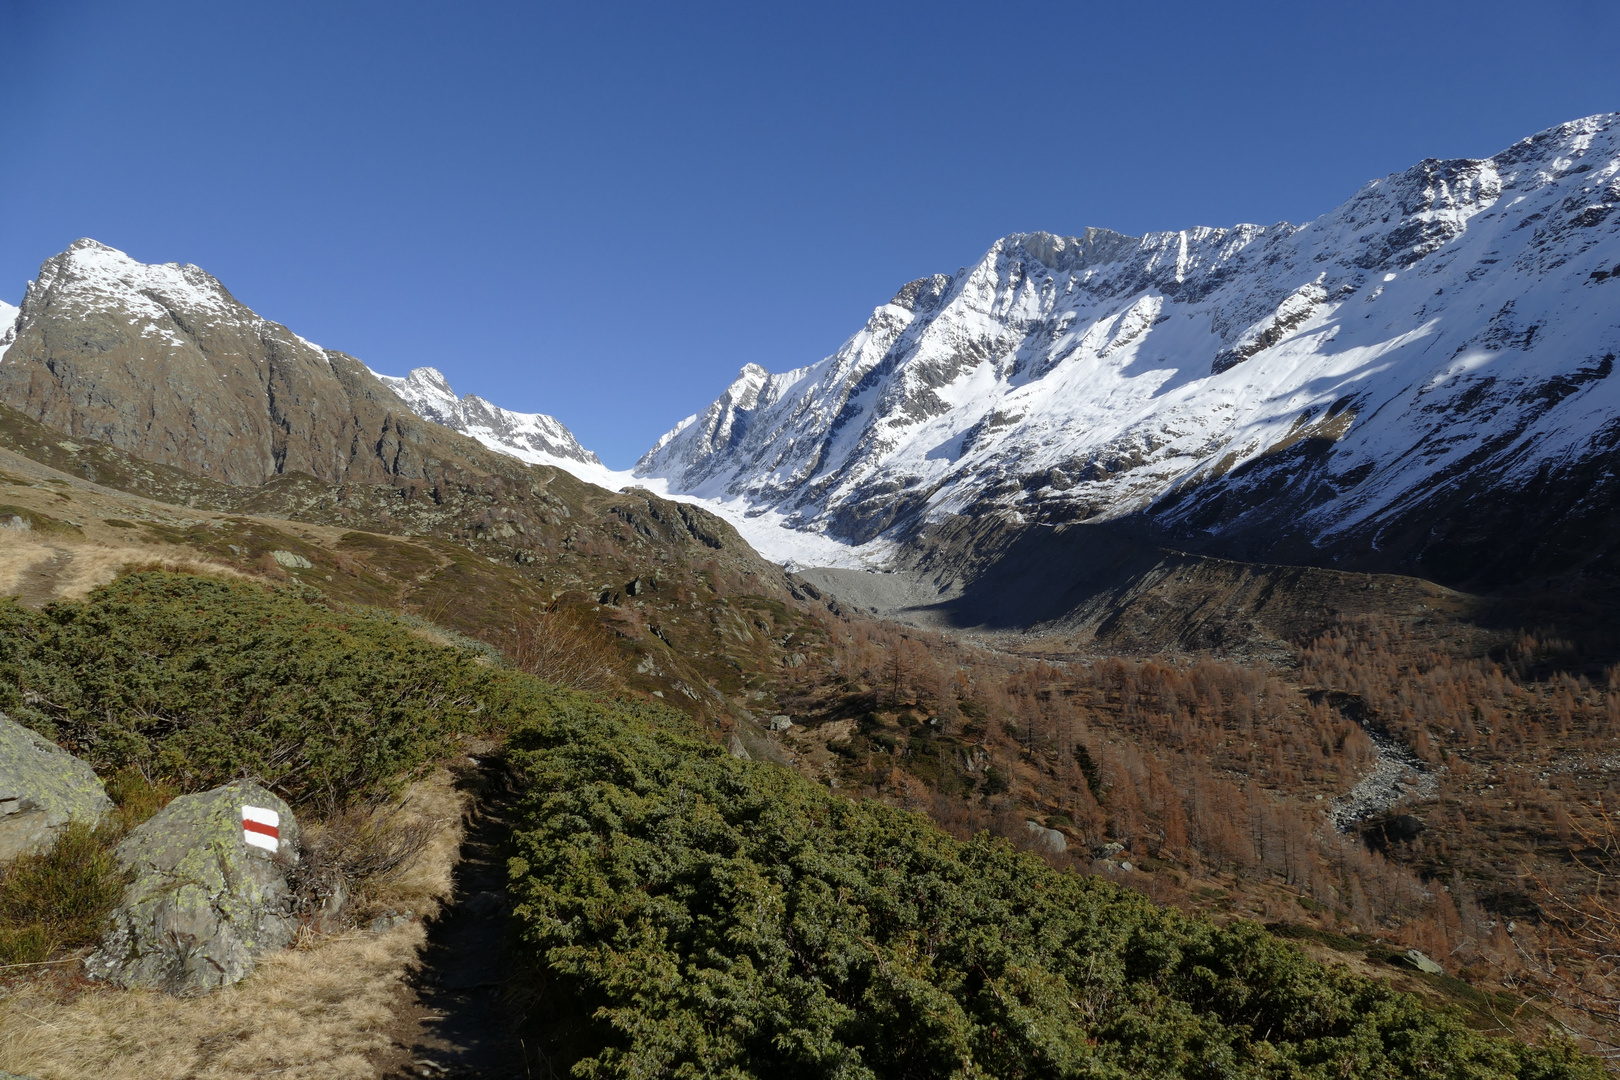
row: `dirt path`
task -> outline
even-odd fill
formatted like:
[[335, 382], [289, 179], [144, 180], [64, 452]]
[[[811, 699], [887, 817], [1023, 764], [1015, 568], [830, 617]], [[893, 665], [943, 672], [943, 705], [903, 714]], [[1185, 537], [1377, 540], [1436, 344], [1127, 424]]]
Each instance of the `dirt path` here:
[[6, 593], [17, 597], [27, 607], [38, 608], [56, 598], [61, 590], [61, 580], [74, 560], [74, 553], [66, 547], [42, 542], [24, 530], [7, 528], [0, 532], [0, 544], [6, 547], [0, 572]]
[[398, 1014], [405, 1028], [399, 1041], [410, 1047], [408, 1060], [385, 1074], [389, 1080], [417, 1077], [476, 1078], [483, 1080], [529, 1080], [546, 1075], [544, 1068], [529, 1066], [517, 1029], [523, 1017], [514, 996], [509, 904], [503, 847], [507, 829], [493, 784], [493, 768], [480, 770], [482, 789], [469, 824], [456, 870], [454, 901], [428, 926], [428, 940], [410, 998]]

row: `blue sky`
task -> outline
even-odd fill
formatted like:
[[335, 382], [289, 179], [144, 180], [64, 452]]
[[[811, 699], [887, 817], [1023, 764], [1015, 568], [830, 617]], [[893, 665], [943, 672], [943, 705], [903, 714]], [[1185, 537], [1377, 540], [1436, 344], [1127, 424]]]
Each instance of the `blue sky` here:
[[1487, 155], [1542, 127], [1620, 106], [1620, 5], [1580, 0], [1522, 3], [806, 4], [412, 3], [0, 0], [0, 298], [16, 303], [42, 260], [85, 234], [146, 260], [196, 262], [262, 314], [389, 373], [437, 365], [459, 391], [559, 417], [612, 466], [626, 467], [672, 423], [707, 404], [748, 361], [781, 371], [828, 355], [906, 280], [972, 263], [997, 237], [1016, 231], [1146, 230], [1311, 218], [1344, 200], [1364, 181], [1431, 157]]

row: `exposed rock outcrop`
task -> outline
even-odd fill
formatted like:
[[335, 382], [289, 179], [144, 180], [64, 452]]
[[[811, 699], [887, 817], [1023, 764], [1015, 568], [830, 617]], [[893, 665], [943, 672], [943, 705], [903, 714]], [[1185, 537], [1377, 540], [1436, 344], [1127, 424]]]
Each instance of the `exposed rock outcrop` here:
[[0, 712], [0, 865], [22, 854], [48, 845], [71, 820], [97, 823], [113, 806], [91, 766]]
[[238, 981], [249, 973], [260, 955], [289, 946], [296, 932], [287, 873], [298, 849], [298, 825], [286, 802], [253, 782], [240, 781], [202, 793], [179, 797], [132, 833], [115, 849], [118, 860], [135, 875], [97, 950], [85, 962], [90, 975], [125, 987], [158, 989], [184, 997], [203, 994]]

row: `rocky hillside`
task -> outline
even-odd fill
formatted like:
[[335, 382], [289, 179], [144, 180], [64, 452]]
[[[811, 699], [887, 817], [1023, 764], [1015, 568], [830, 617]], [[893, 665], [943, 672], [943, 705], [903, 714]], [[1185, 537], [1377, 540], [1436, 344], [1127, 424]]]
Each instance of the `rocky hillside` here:
[[672, 491], [734, 499], [850, 544], [899, 543], [903, 564], [967, 522], [1007, 529], [1109, 521], [1132, 537], [1229, 556], [1421, 572], [1452, 583], [1496, 583], [1602, 563], [1614, 546], [1606, 522], [1620, 425], [1620, 384], [1610, 379], [1620, 335], [1620, 113], [1550, 128], [1484, 160], [1428, 161], [1366, 185], [1346, 203], [1308, 224], [1193, 229], [1131, 237], [1093, 228], [1078, 238], [1026, 233], [999, 240], [973, 267], [909, 283], [830, 358], [778, 375], [751, 364], [708, 410], [671, 430], [637, 465], [637, 475], [665, 480]]
[[[625, 686], [675, 699], [698, 716], [748, 715], [760, 675], [805, 646], [793, 636], [815, 625], [806, 605], [826, 611], [712, 513], [647, 493], [606, 491], [544, 461], [607, 473], [559, 424], [460, 399], [424, 368], [390, 386], [352, 356], [319, 347], [240, 304], [217, 280], [195, 266], [148, 266], [93, 241], [83, 240], [45, 263], [0, 338], [0, 480], [11, 489], [4, 518], [32, 521], [28, 545], [9, 545], [42, 600], [73, 567], [100, 556], [78, 548], [122, 540], [183, 546], [222, 564], [305, 581], [341, 599], [405, 608], [469, 633], [502, 640], [547, 610], [562, 610], [597, 629], [614, 650]], [[435, 407], [450, 422], [477, 420], [524, 444], [497, 452], [435, 420]], [[758, 611], [726, 597], [746, 593]], [[36, 480], [27, 461], [52, 470]], [[126, 505], [117, 492], [151, 500]]]

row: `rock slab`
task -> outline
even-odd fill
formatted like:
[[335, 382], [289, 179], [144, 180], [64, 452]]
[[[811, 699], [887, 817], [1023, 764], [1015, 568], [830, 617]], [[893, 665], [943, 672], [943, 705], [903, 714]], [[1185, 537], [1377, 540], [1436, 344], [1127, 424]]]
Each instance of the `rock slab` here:
[[[89, 975], [124, 987], [156, 989], [181, 996], [196, 996], [238, 982], [250, 972], [260, 955], [289, 946], [297, 930], [287, 876], [298, 851], [298, 826], [288, 804], [256, 783], [241, 781], [177, 799], [129, 835], [116, 849], [117, 859], [135, 875], [97, 950], [85, 961]], [[244, 806], [272, 811], [279, 819], [274, 836], [244, 826]]]
[[88, 763], [66, 752], [47, 739], [0, 713], [0, 864], [7, 863], [24, 853], [48, 846], [72, 819], [95, 824], [113, 807], [101, 782]]

